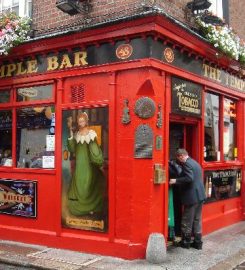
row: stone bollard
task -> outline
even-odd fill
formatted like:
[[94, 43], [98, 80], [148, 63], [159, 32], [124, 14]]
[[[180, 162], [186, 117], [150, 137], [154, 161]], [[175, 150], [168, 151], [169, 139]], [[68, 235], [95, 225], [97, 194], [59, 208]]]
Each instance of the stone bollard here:
[[166, 245], [164, 236], [160, 233], [151, 233], [149, 236], [146, 251], [146, 260], [151, 263], [158, 264], [162, 263], [165, 261], [166, 255]]

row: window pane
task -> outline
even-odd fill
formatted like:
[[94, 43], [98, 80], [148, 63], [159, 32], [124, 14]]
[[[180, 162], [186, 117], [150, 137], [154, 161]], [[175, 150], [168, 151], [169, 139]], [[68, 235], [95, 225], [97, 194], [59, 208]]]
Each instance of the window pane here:
[[223, 1], [221, 0], [209, 0], [210, 3], [211, 1], [211, 7], [210, 5], [209, 11], [213, 13], [213, 14], [219, 16], [217, 17], [223, 18]]
[[7, 111], [0, 111], [0, 166], [12, 166], [12, 112], [9, 110], [5, 110]]
[[107, 107], [98, 107], [81, 110], [69, 110], [63, 111], [62, 121], [63, 125], [62, 134], [62, 150], [63, 154], [62, 167], [62, 226], [70, 228], [106, 232], [108, 229], [108, 197], [107, 193], [108, 173], [108, 127], [109, 112]]
[[206, 93], [205, 98], [205, 139], [204, 156], [204, 160], [207, 161], [216, 161], [220, 160], [219, 138], [219, 96], [214, 95], [209, 93]]
[[52, 98], [52, 85], [47, 85], [43, 86], [37, 86], [22, 88], [18, 88], [17, 91], [17, 101], [21, 102], [22, 101], [31, 101], [46, 100]]
[[6, 90], [2, 91], [0, 91], [0, 103], [6, 103], [10, 102], [10, 91]]
[[55, 115], [53, 106], [46, 106], [42, 107], [30, 107], [19, 109], [17, 111], [17, 150], [16, 154], [17, 158], [17, 167], [28, 168], [54, 168], [54, 163], [55, 121]]
[[233, 160], [237, 158], [236, 137], [236, 103], [231, 100], [227, 99], [224, 99], [224, 136], [223, 134], [224, 142], [223, 146], [224, 150], [224, 159], [227, 160]]
[[25, 0], [25, 16], [33, 17], [32, 16], [32, 1], [30, 0]]
[[9, 7], [11, 7], [12, 3], [12, 1], [8, 0], [3, 0], [3, 9], [5, 9]]
[[12, 11], [16, 13], [18, 16], [19, 14], [19, 6], [14, 6], [13, 8], [12, 6]]

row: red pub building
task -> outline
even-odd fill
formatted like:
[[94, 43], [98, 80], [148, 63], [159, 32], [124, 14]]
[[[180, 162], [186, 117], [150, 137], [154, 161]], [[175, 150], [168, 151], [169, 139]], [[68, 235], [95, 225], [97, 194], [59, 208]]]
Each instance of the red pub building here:
[[[237, 68], [237, 63], [218, 53], [215, 48], [193, 31], [160, 10], [151, 10], [139, 14], [86, 28], [35, 38], [13, 49], [8, 56], [1, 56], [0, 85], [0, 153], [1, 157], [0, 176], [0, 238], [121, 257], [129, 259], [144, 258], [147, 241], [151, 232], [159, 232], [168, 237], [168, 163], [178, 148], [186, 148], [191, 156], [199, 162], [203, 169], [203, 179], [207, 196], [203, 211], [203, 229], [206, 234], [244, 219], [245, 195], [244, 185], [245, 83], [244, 76]], [[181, 213], [176, 219], [176, 227], [180, 224]]]

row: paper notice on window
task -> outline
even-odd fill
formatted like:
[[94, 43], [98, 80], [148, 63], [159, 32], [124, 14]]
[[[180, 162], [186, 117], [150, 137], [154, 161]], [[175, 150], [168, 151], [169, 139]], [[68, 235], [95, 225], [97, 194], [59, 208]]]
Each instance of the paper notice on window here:
[[53, 156], [43, 156], [42, 158], [42, 162], [43, 168], [54, 168], [55, 162], [55, 157]]
[[55, 135], [46, 135], [46, 151], [54, 151], [55, 149]]

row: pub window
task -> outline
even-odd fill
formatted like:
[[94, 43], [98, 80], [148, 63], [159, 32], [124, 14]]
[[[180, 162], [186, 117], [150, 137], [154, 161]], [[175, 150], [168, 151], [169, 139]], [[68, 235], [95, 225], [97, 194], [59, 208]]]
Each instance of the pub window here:
[[220, 134], [219, 133], [219, 121], [220, 115], [219, 111], [220, 107], [219, 104], [220, 100], [219, 96], [210, 93], [206, 93], [205, 98], [205, 132], [204, 153], [204, 160], [207, 161], [219, 161], [220, 159], [219, 138]]
[[9, 103], [10, 101], [10, 91], [8, 90], [0, 90], [0, 103]]
[[10, 110], [1, 110], [0, 113], [0, 166], [12, 166], [12, 111]]
[[236, 119], [236, 103], [230, 99], [224, 98], [224, 114], [223, 118], [224, 122], [223, 123], [224, 125], [223, 130], [224, 128], [223, 135], [223, 144], [224, 160], [235, 160], [237, 157], [236, 135], [236, 126], [237, 128]]
[[53, 86], [51, 85], [44, 85], [40, 86], [36, 86], [20, 88], [17, 89], [17, 94], [16, 94], [18, 103], [19, 102], [34, 101], [48, 100], [52, 98], [53, 91], [52, 90]]
[[54, 168], [54, 164], [55, 160], [54, 158], [55, 134], [55, 117], [54, 106], [40, 106], [34, 107], [27, 107], [21, 108], [16, 110], [17, 125], [16, 148], [16, 153], [17, 167], [22, 168], [42, 168], [49, 169]]

